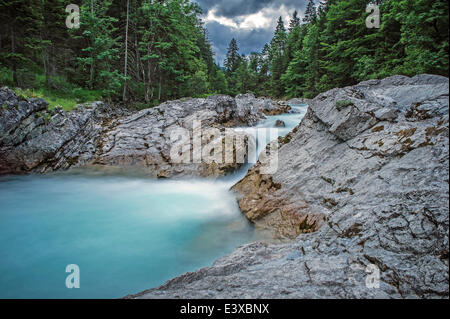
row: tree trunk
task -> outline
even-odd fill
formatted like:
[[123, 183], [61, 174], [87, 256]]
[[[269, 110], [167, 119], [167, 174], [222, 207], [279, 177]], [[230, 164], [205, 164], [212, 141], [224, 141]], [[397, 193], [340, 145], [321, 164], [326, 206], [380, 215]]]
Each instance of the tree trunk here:
[[[136, 59], [137, 81], [141, 81], [142, 79], [145, 83], [145, 69], [140, 56], [138, 42], [137, 30], [137, 26], [136, 25], [134, 29], [135, 31], [135, 49]], [[141, 74], [142, 71], [142, 76]]]
[[[19, 86], [17, 75], [17, 70], [16, 61], [14, 57], [13, 59], [12, 65], [13, 73], [13, 82], [15, 86]], [[15, 35], [14, 28], [15, 27], [11, 26], [11, 51], [14, 55], [15, 51]]]
[[[153, 98], [153, 93], [152, 74], [152, 68], [150, 59], [148, 59], [147, 62], [148, 73], [147, 75], [148, 79], [146, 93], [146, 102], [149, 103]], [[151, 46], [147, 45], [147, 53], [149, 56], [151, 52], [150, 47]]]
[[[42, 56], [44, 69], [45, 77], [45, 83], [46, 87], [49, 87], [50, 85], [50, 75], [49, 56], [49, 51], [47, 47], [45, 45], [42, 49]], [[42, 36], [41, 34], [40, 38], [41, 44], [43, 41]]]
[[127, 87], [127, 78], [126, 80], [127, 75], [127, 71], [128, 65], [127, 67], [128, 59], [128, 35], [129, 15], [129, 0], [127, 0], [127, 14], [126, 23], [125, 42], [125, 57], [124, 74], [125, 78], [123, 90], [123, 99], [124, 103], [127, 99], [126, 97]]
[[45, 82], [47, 87], [51, 86], [50, 85], [50, 77], [49, 62], [48, 53], [46, 52], [44, 52], [43, 60], [44, 64], [45, 76]]
[[[93, 89], [93, 84], [95, 71], [94, 66], [95, 66], [94, 62], [94, 58], [92, 50], [90, 54], [91, 58], [90, 73], [89, 88], [92, 89]], [[94, 15], [94, 11], [93, 0], [91, 0], [91, 12], [92, 16]], [[91, 47], [92, 46], [95, 44], [91, 43]], [[92, 38], [92, 35], [91, 36]]]
[[162, 83], [162, 76], [160, 72], [159, 79], [159, 87], [158, 98], [158, 102], [162, 101], [161, 100]]
[[52, 56], [51, 73], [52, 76], [56, 76], [57, 74], [57, 61], [55, 51], [55, 47], [56, 46], [52, 45]]

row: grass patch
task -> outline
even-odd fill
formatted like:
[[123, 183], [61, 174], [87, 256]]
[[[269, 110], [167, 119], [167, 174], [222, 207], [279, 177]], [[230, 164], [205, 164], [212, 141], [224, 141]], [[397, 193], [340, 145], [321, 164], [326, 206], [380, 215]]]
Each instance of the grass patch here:
[[84, 89], [68, 82], [64, 76], [54, 76], [50, 78], [50, 82], [48, 86], [46, 85], [45, 76], [43, 73], [34, 73], [30, 72], [28, 75], [29, 82], [27, 83], [26, 88], [15, 88], [12, 79], [12, 71], [5, 67], [0, 67], [0, 86], [8, 86], [14, 91], [21, 100], [27, 100], [31, 98], [41, 98], [46, 100], [49, 104], [49, 109], [52, 109], [56, 107], [62, 107], [66, 112], [75, 109], [78, 104], [88, 103], [94, 101], [103, 100], [103, 98], [100, 91]]
[[353, 105], [353, 102], [349, 100], [338, 100], [340, 101], [336, 101], [335, 105], [338, 111], [340, 111], [345, 108], [349, 106]]
[[83, 103], [91, 102], [102, 99], [100, 92], [81, 89], [76, 91], [71, 94], [57, 91], [45, 88], [37, 89], [29, 89], [13, 88], [13, 90], [21, 100], [27, 100], [31, 98], [41, 98], [46, 100], [49, 104], [48, 108], [52, 109], [56, 107], [60, 107], [67, 111], [75, 109], [78, 104]]
[[5, 67], [0, 67], [0, 86], [13, 86], [12, 75], [12, 71], [9, 69]]

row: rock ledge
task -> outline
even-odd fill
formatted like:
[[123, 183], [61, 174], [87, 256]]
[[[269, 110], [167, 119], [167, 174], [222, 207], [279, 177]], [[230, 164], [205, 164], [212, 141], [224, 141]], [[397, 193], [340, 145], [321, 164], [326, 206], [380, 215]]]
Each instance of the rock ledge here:
[[[439, 76], [421, 75], [412, 78], [396, 76], [381, 80], [366, 81], [351, 87], [336, 89], [321, 94], [311, 101], [307, 114], [300, 125], [291, 133], [279, 151], [279, 168], [276, 174], [269, 176], [259, 174], [258, 164], [233, 188], [239, 195], [239, 204], [244, 213], [259, 227], [272, 229], [277, 236], [295, 238], [287, 243], [272, 245], [257, 243], [243, 246], [231, 254], [220, 259], [211, 266], [176, 278], [157, 288], [149, 290], [128, 298], [448, 298], [449, 294], [449, 96], [449, 79]], [[378, 270], [380, 278], [379, 287], [365, 284], [376, 276]]]

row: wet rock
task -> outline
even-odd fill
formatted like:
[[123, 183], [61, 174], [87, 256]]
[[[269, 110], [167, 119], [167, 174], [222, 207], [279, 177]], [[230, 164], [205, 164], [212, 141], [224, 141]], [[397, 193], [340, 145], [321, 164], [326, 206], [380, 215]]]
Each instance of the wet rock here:
[[309, 104], [310, 100], [312, 99], [300, 98], [294, 98], [284, 102], [287, 105], [292, 105]]
[[276, 121], [274, 126], [277, 127], [278, 127], [282, 128], [286, 126], [284, 121], [280, 120], [278, 120]]
[[[184, 176], [205, 176], [216, 177], [231, 173], [242, 165], [233, 161], [202, 162], [176, 163], [172, 160], [170, 152], [173, 145], [171, 135], [176, 129], [183, 128], [192, 136], [194, 122], [200, 122], [202, 128], [216, 128], [220, 130], [220, 136], [216, 136], [216, 143], [224, 143], [225, 132], [226, 128], [254, 125], [264, 117], [262, 110], [276, 108], [268, 99], [258, 99], [253, 96], [243, 96], [235, 99], [228, 96], [219, 95], [201, 99], [184, 99], [163, 103], [157, 107], [136, 112], [131, 112], [120, 107], [99, 102], [78, 106], [76, 110], [66, 113], [61, 109], [48, 110], [46, 101], [40, 99], [20, 100], [13, 91], [7, 88], [0, 88], [0, 174], [7, 174], [36, 172], [40, 173], [76, 167], [138, 169], [142, 169], [145, 175], [157, 178], [164, 178]], [[212, 141], [205, 139], [200, 142], [202, 146]]]
[[236, 96], [236, 102], [240, 108], [246, 110], [250, 109], [249, 114], [254, 114], [277, 115], [287, 113], [291, 110], [290, 106], [282, 102], [279, 102], [269, 98], [257, 98], [252, 94], [241, 94]]
[[[238, 193], [240, 208], [256, 226], [272, 230], [276, 236], [294, 238], [288, 242], [280, 244], [257, 243], [243, 246], [231, 254], [220, 259], [211, 266], [176, 278], [157, 288], [129, 297], [143, 298], [240, 298], [245, 295], [254, 298], [449, 298], [448, 258], [449, 244], [449, 79], [439, 76], [421, 75], [412, 78], [401, 76], [363, 82], [354, 86], [325, 92], [309, 102], [309, 109], [301, 123], [291, 134], [291, 139], [280, 147], [278, 172], [270, 176], [260, 174], [258, 165], [252, 168], [244, 179], [232, 188]], [[220, 293], [214, 289], [218, 281], [221, 285]], [[377, 285], [369, 285], [378, 276]]]

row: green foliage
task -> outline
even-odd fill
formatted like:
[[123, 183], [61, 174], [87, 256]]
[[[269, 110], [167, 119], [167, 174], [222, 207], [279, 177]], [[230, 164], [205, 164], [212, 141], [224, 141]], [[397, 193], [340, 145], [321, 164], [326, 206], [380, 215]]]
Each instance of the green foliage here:
[[379, 78], [400, 74], [411, 76], [423, 73], [438, 74], [448, 76], [448, 7], [446, 1], [419, 0], [380, 1], [381, 25], [380, 29], [368, 29], [365, 24], [367, 0], [330, 0], [320, 4], [315, 16], [312, 0], [308, 5], [307, 15], [302, 26], [306, 31], [301, 42], [301, 47], [296, 49], [282, 78], [288, 97], [301, 96], [311, 98], [322, 92], [332, 88], [352, 85], [364, 80]]
[[228, 86], [228, 82], [226, 78], [225, 74], [222, 70], [218, 69], [217, 69], [213, 75], [211, 81], [212, 91], [219, 94], [227, 94], [229, 90]]
[[312, 23], [316, 21], [317, 15], [316, 7], [314, 1], [315, 0], [309, 0], [305, 12], [305, 17], [303, 18], [303, 22], [308, 23]]
[[13, 79], [13, 74], [12, 70], [7, 67], [0, 67], [0, 85], [3, 86], [3, 85], [8, 86], [14, 86]]
[[239, 50], [236, 39], [233, 38], [230, 43], [228, 49], [226, 57], [224, 64], [227, 74], [229, 75], [236, 71], [241, 61], [241, 57], [239, 54]]
[[274, 96], [282, 96], [284, 93], [284, 86], [281, 80], [282, 76], [286, 70], [287, 65], [286, 56], [285, 56], [288, 37], [282, 18], [280, 17], [278, 20], [276, 28], [274, 37], [271, 42], [269, 55], [270, 63], [270, 82], [271, 94]]
[[90, 1], [84, 1], [81, 7], [80, 25], [80, 32], [73, 35], [74, 39], [84, 40], [87, 46], [81, 49], [81, 53], [77, 58], [81, 70], [86, 73], [87, 83], [90, 89], [101, 89], [104, 95], [109, 98], [113, 98], [119, 91], [122, 86], [123, 78], [120, 73], [112, 68], [112, 66], [119, 56], [119, 37], [114, 35], [118, 30], [116, 26], [118, 19], [109, 15], [109, 10], [113, 1], [88, 0]]
[[335, 105], [338, 111], [340, 111], [354, 104], [353, 103], [353, 102], [349, 100], [338, 100], [340, 101], [336, 101]]
[[15, 88], [13, 89], [19, 98], [20, 99], [27, 100], [31, 98], [41, 98], [46, 100], [49, 104], [49, 109], [60, 107], [67, 111], [73, 110], [79, 104], [101, 100], [103, 99], [99, 91], [91, 91], [78, 88], [75, 92], [61, 93], [63, 92], [45, 88], [33, 89], [27, 89]]
[[[215, 92], [228, 93], [228, 88], [218, 67], [214, 62], [212, 50], [200, 18], [201, 11], [198, 5], [187, 0], [150, 1], [146, 0], [82, 0], [79, 4], [81, 9], [80, 28], [70, 30], [65, 26], [67, 1], [61, 0], [36, 1], [27, 3], [16, 0], [2, 0], [0, 4], [0, 66], [2, 70], [0, 77], [1, 83], [13, 87], [20, 87], [38, 90], [46, 90], [44, 95], [52, 97], [54, 91], [61, 91], [62, 98], [70, 97], [72, 101], [83, 100], [91, 100], [93, 96], [111, 100], [123, 99], [128, 103], [141, 103], [152, 106], [155, 102], [187, 96], [198, 96]], [[65, 104], [68, 109], [69, 104], [60, 100], [55, 102]]]
[[195, 74], [188, 78], [187, 83], [187, 92], [191, 92], [191, 96], [196, 97], [198, 97], [204, 95], [209, 90], [208, 85], [208, 79], [206, 73], [203, 71], [197, 71]]
[[295, 10], [291, 19], [289, 27], [289, 31], [290, 33], [296, 28], [300, 27], [300, 18], [298, 16], [298, 12], [296, 11]]
[[[210, 42], [200, 17], [202, 11], [197, 4], [188, 0], [151, 1], [147, 0], [81, 0], [81, 28], [70, 30], [65, 26], [67, 0], [54, 0], [25, 2], [17, 0], [0, 0], [0, 85], [24, 88], [19, 92], [23, 98], [36, 96], [48, 99], [52, 107], [59, 105], [69, 110], [82, 103], [100, 99], [122, 100], [133, 108], [152, 107], [165, 100], [186, 97], [202, 97], [217, 93], [234, 95], [250, 92], [260, 96], [313, 98], [319, 93], [332, 88], [352, 85], [360, 81], [400, 74], [411, 76], [422, 73], [438, 74], [448, 76], [449, 68], [448, 4], [443, 0], [385, 0], [381, 1], [347, 0], [309, 1], [302, 19], [294, 11], [287, 30], [280, 16], [273, 37], [261, 52], [253, 52], [248, 56], [240, 55], [237, 40], [231, 39], [223, 69], [215, 64]], [[369, 30], [365, 24], [367, 3], [379, 3], [381, 15], [381, 28]]]

